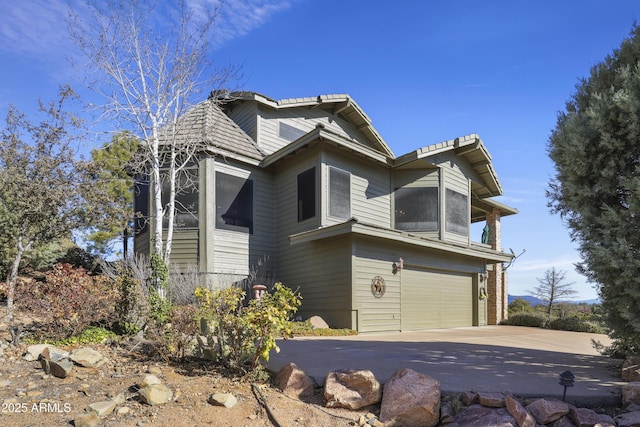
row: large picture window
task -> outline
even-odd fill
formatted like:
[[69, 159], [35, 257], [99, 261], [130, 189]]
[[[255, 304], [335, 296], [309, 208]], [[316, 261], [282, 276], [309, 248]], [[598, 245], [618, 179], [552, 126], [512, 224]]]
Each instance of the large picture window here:
[[316, 168], [314, 167], [297, 175], [297, 198], [298, 220], [299, 222], [316, 216]]
[[351, 214], [350, 205], [350, 173], [331, 167], [329, 169], [329, 215], [335, 217], [346, 219], [350, 218]]
[[245, 179], [235, 176], [219, 172], [215, 172], [216, 188], [216, 228], [253, 233], [253, 180], [249, 179]]
[[395, 228], [408, 231], [438, 231], [438, 187], [404, 187], [395, 189]]
[[[198, 228], [199, 224], [198, 216], [199, 202], [199, 195], [198, 174], [197, 170], [190, 169], [183, 172], [176, 177], [175, 211], [174, 224], [175, 228], [180, 229], [189, 229]], [[162, 187], [162, 200], [163, 206], [168, 206], [170, 195], [170, 187], [169, 182], [165, 180]], [[165, 214], [163, 218], [163, 227], [168, 229], [168, 215]]]
[[446, 203], [445, 207], [446, 211], [445, 231], [464, 235], [468, 235], [469, 225], [468, 202], [468, 196], [464, 194], [448, 189], [447, 188], [445, 193]]

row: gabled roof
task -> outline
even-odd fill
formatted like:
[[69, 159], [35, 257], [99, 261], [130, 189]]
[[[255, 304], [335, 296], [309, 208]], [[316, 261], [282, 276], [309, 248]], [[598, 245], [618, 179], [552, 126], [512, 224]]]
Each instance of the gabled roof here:
[[326, 110], [336, 116], [342, 116], [343, 119], [351, 123], [371, 141], [376, 148], [389, 157], [394, 158], [395, 156], [392, 150], [373, 126], [371, 120], [355, 101], [347, 94], [338, 94], [320, 95], [316, 97], [290, 98], [279, 100], [277, 101], [255, 92], [234, 92], [228, 95], [230, 100], [253, 100], [275, 109], [281, 109], [305, 107], [314, 108], [321, 108]]
[[481, 183], [472, 182], [472, 191], [476, 197], [481, 198], [496, 196], [503, 194], [503, 190], [491, 161], [491, 155], [480, 138], [476, 133], [446, 141], [420, 148], [395, 159], [394, 164], [395, 167], [401, 167], [415, 161], [420, 160], [429, 161], [429, 158], [441, 153], [452, 152], [456, 155], [467, 160], [474, 172], [479, 176], [482, 181]]
[[214, 100], [209, 99], [196, 105], [187, 111], [179, 120], [178, 127], [179, 131], [184, 130], [184, 136], [196, 142], [201, 143], [205, 151], [227, 157], [235, 157], [249, 163], [258, 164], [265, 156], [253, 139], [249, 136], [232, 120], [222, 111]]
[[261, 165], [265, 167], [269, 166], [302, 150], [316, 143], [325, 143], [347, 151], [359, 157], [367, 159], [390, 167], [391, 162], [388, 156], [370, 147], [348, 139], [330, 130], [319, 124], [314, 130], [309, 132], [298, 139], [275, 152], [264, 157]]

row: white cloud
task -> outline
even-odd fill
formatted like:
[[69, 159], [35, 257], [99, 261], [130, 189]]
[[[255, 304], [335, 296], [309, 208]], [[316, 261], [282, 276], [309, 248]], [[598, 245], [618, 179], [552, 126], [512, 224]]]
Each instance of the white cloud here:
[[214, 46], [219, 47], [228, 41], [245, 35], [265, 24], [275, 13], [291, 8], [292, 2], [287, 0], [227, 0], [221, 3], [219, 0], [191, 0], [188, 5], [196, 14], [203, 13], [206, 8], [210, 7], [214, 8], [220, 6], [220, 14], [216, 22], [213, 39]]
[[[23, 2], [0, 1], [0, 51], [47, 61], [64, 61], [68, 52], [75, 47], [67, 34], [66, 21], [70, 9], [77, 11], [85, 6], [80, 0], [31, 0]], [[288, 0], [227, 0], [222, 3], [221, 12], [214, 29], [213, 44], [217, 47], [233, 39], [247, 34], [263, 25], [276, 13], [291, 7], [292, 2]], [[204, 13], [205, 8], [219, 6], [220, 0], [189, 0], [189, 6], [195, 14]]]
[[13, 54], [31, 57], [37, 57], [44, 60], [60, 59], [64, 60], [64, 54], [71, 43], [67, 35], [65, 19], [69, 10], [70, 3], [65, 0], [31, 0], [24, 2], [14, 2], [10, 1], [2, 2], [0, 9], [0, 49]]

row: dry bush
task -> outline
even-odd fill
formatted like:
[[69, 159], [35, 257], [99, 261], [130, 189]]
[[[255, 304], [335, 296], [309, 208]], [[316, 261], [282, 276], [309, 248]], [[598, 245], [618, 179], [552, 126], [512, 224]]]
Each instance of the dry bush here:
[[36, 338], [53, 341], [62, 340], [77, 335], [90, 326], [109, 324], [114, 314], [117, 292], [112, 283], [105, 276], [92, 276], [84, 268], [75, 268], [68, 264], [60, 264], [44, 274], [44, 281], [35, 282], [19, 288], [17, 294], [17, 302], [24, 309], [37, 313], [42, 322], [35, 332]]

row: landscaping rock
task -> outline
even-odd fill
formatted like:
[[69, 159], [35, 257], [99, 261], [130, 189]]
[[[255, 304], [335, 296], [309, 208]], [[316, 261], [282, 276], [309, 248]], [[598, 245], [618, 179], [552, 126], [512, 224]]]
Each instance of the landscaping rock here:
[[633, 382], [640, 381], [640, 356], [632, 356], [624, 359], [621, 369], [621, 377], [622, 381], [629, 382]]
[[635, 411], [633, 412], [629, 412], [618, 415], [613, 419], [618, 427], [635, 427], [640, 426], [640, 411]]
[[640, 382], [636, 381], [637, 382], [632, 382], [625, 384], [621, 385], [621, 394], [622, 404], [624, 408], [631, 404], [640, 404]]
[[464, 392], [461, 394], [461, 398], [464, 405], [469, 406], [474, 405], [472, 404], [478, 403], [478, 395], [477, 393], [469, 392]]
[[394, 373], [384, 385], [380, 414], [380, 420], [387, 426], [420, 426], [431, 427], [438, 424], [440, 412], [440, 383], [433, 378], [410, 369], [404, 369]]
[[443, 424], [449, 424], [454, 422], [455, 421], [454, 412], [451, 406], [451, 402], [447, 401], [448, 402], [441, 402], [440, 415], [440, 423]]
[[74, 421], [74, 427], [97, 427], [101, 422], [100, 417], [94, 412], [84, 412], [86, 413], [81, 413], [75, 416]]
[[237, 399], [233, 394], [229, 393], [216, 393], [209, 397], [208, 402], [209, 403], [216, 406], [223, 406], [229, 409], [236, 405], [238, 403]]
[[173, 393], [166, 385], [162, 384], [152, 384], [138, 390], [138, 394], [142, 402], [143, 402], [152, 406], [162, 405], [171, 401], [173, 397]]
[[478, 400], [481, 405], [487, 407], [500, 408], [505, 406], [505, 398], [502, 393], [488, 392], [478, 392]]
[[43, 349], [41, 353], [41, 357], [52, 362], [56, 362], [69, 357], [69, 352], [60, 349], [53, 346], [48, 346]]
[[62, 359], [57, 361], [49, 361], [49, 367], [51, 375], [60, 378], [65, 378], [69, 376], [72, 371], [73, 367], [73, 363], [68, 359]]
[[98, 368], [102, 366], [106, 361], [105, 357], [99, 352], [87, 347], [82, 348], [78, 349], [72, 351], [69, 357], [73, 362], [81, 366], [89, 368]]
[[307, 398], [313, 396], [315, 389], [315, 381], [303, 371], [297, 367], [296, 363], [289, 363], [281, 368], [276, 376], [275, 381], [276, 386], [284, 393], [289, 396], [297, 398]]
[[329, 326], [323, 318], [319, 316], [313, 316], [308, 319], [308, 321], [313, 329], [327, 329], [330, 327]]
[[150, 374], [146, 374], [140, 383], [139, 386], [140, 388], [144, 388], [151, 385], [161, 384], [162, 382], [159, 378], [154, 375]]
[[27, 347], [27, 351], [23, 357], [26, 361], [33, 361], [38, 360], [43, 350], [48, 347], [53, 346], [50, 344], [34, 344], [36, 345], [31, 345]]
[[[562, 416], [562, 417], [558, 419], [550, 424], [548, 425], [551, 427], [576, 427], [576, 426], [573, 422], [569, 417], [570, 416]], [[594, 427], [592, 424], [590, 427]]]
[[615, 427], [614, 419], [605, 414], [599, 414], [591, 409], [585, 408], [570, 408], [569, 417], [577, 427], [592, 427], [596, 425], [599, 427]]
[[533, 416], [539, 424], [548, 424], [556, 420], [569, 413], [569, 408], [566, 403], [555, 399], [538, 399], [526, 407], [526, 408]]
[[468, 407], [463, 411], [457, 414], [455, 418], [455, 422], [458, 427], [477, 427], [481, 426], [502, 427], [514, 427], [517, 425], [514, 419], [504, 408], [494, 409], [482, 406], [478, 404], [475, 404]]
[[125, 402], [125, 398], [123, 393], [120, 393], [111, 399], [111, 400], [92, 403], [85, 410], [85, 412], [95, 412], [98, 416], [103, 417], [108, 415], [112, 413], [116, 407], [116, 406]]
[[368, 370], [348, 370], [344, 371], [335, 371], [328, 374], [325, 382], [324, 393], [327, 407], [337, 408], [339, 407], [354, 410], [380, 402], [382, 395], [382, 388], [372, 372]]
[[535, 419], [524, 407], [521, 403], [511, 396], [506, 396], [505, 400], [505, 404], [508, 412], [515, 420], [518, 426], [519, 427], [535, 427], [536, 423]]

